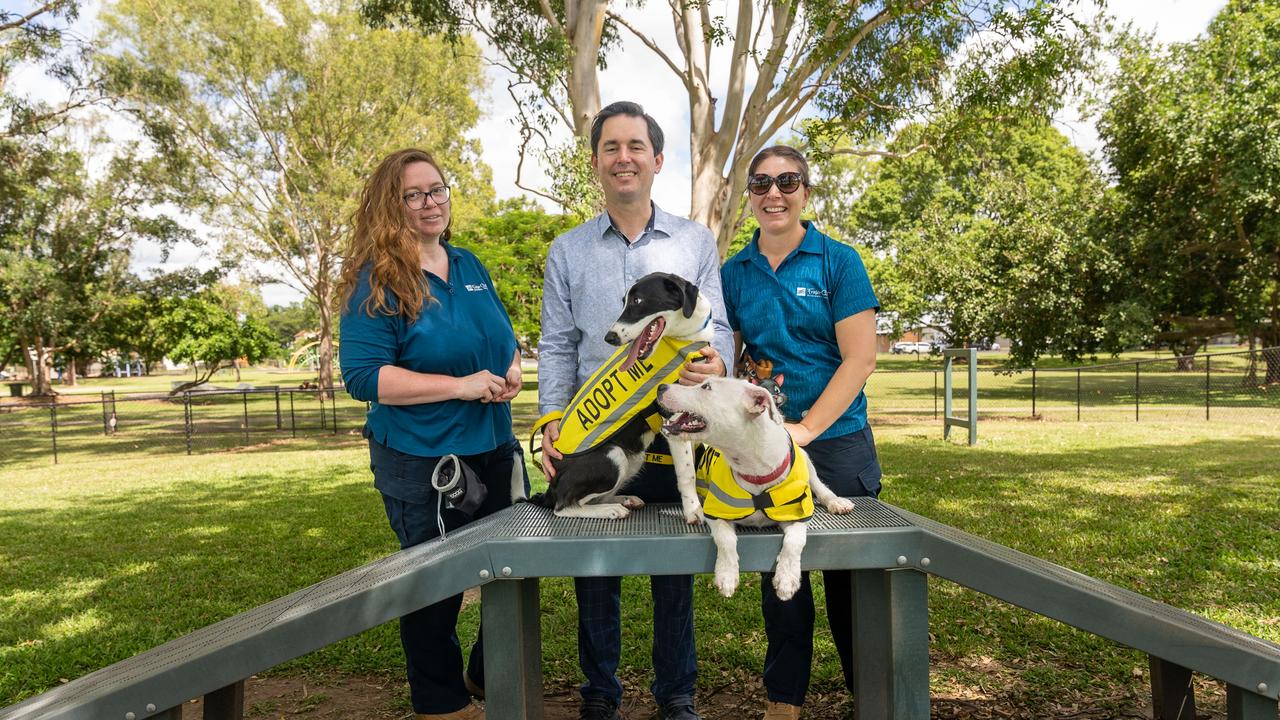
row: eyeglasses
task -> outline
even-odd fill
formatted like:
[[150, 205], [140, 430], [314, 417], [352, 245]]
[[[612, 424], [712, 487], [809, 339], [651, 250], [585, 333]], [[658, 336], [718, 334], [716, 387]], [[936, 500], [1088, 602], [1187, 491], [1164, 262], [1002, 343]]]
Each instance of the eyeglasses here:
[[803, 179], [801, 174], [797, 172], [784, 172], [775, 177], [767, 174], [757, 174], [749, 176], [747, 186], [751, 193], [759, 196], [767, 194], [772, 186], [776, 183], [780, 192], [784, 194], [792, 194], [803, 185]]
[[426, 205], [426, 201], [428, 197], [438, 205], [442, 205], [448, 203], [450, 198], [450, 188], [446, 185], [442, 185], [425, 192], [416, 190], [405, 193], [402, 197], [407, 207], [412, 210], [422, 210]]

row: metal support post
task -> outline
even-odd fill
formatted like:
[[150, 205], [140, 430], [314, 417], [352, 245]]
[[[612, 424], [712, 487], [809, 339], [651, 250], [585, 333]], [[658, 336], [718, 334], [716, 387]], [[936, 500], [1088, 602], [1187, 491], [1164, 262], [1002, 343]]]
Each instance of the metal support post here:
[[106, 392], [104, 391], [100, 393], [101, 399], [101, 404], [103, 427], [104, 436], [109, 436], [110, 432], [109, 413], [108, 415]]
[[855, 715], [860, 718], [883, 718], [887, 720], [926, 720], [930, 717], [929, 695], [927, 575], [915, 569], [859, 570], [853, 572], [854, 688]]
[[336, 393], [331, 387], [329, 391], [333, 431], [334, 435], [338, 434], [338, 417], [336, 409]]
[[242, 392], [243, 414], [243, 419], [244, 441], [247, 446], [249, 443], [249, 421], [247, 403], [248, 390]]
[[1077, 368], [1076, 373], [1077, 376], [1076, 389], [1077, 419], [1078, 423], [1081, 419], [1081, 372], [1080, 368]]
[[1149, 661], [1153, 707], [1153, 720], [1196, 720], [1194, 690], [1191, 682], [1192, 674], [1189, 669], [1154, 656], [1149, 656]]
[[1031, 376], [1032, 384], [1031, 401], [1032, 405], [1031, 416], [1036, 417], [1037, 385], [1037, 371], [1034, 365], [1031, 369]]
[[289, 390], [290, 412], [291, 437], [296, 438], [296, 419], [294, 403], [294, 390]]
[[933, 397], [934, 403], [933, 414], [935, 421], [938, 416], [938, 371], [933, 372]]
[[276, 423], [276, 430], [282, 430], [282, 422], [279, 387], [277, 386], [274, 391]]
[[1206, 355], [1205, 360], [1205, 418], [1207, 422], [1210, 418], [1210, 404], [1211, 378], [1210, 374], [1211, 370], [1211, 359], [1209, 355]]
[[483, 625], [486, 685], [486, 716], [495, 718], [533, 720], [541, 720], [543, 716], [540, 627], [539, 582], [537, 578], [493, 581], [481, 587], [481, 609]]
[[1139, 421], [1140, 403], [1140, 362], [1135, 362], [1135, 422]]
[[51, 434], [54, 463], [58, 464], [57, 431], [58, 427], [57, 421], [56, 402], [50, 402], [49, 406], [51, 415]]
[[205, 695], [203, 706], [203, 720], [241, 720], [244, 713], [244, 681], [242, 680], [230, 685], [219, 689]]
[[192, 455], [193, 414], [193, 410], [191, 404], [190, 391], [184, 391], [184, 430], [187, 454]]
[[1227, 685], [1227, 720], [1274, 720], [1277, 716], [1277, 703], [1274, 699], [1231, 685]]

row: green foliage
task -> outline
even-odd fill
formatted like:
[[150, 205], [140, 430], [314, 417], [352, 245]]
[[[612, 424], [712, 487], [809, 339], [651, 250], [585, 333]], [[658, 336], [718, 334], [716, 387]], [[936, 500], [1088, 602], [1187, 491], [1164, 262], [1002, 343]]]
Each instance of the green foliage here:
[[253, 279], [284, 282], [307, 294], [319, 312], [321, 382], [332, 380], [326, 341], [332, 336], [339, 262], [360, 188], [378, 161], [393, 150], [413, 146], [433, 151], [455, 192], [451, 208], [458, 226], [484, 214], [493, 200], [488, 171], [479, 160], [478, 142], [465, 137], [480, 115], [472, 96], [483, 81], [476, 52], [467, 42], [455, 49], [412, 31], [366, 28], [348, 3], [318, 6], [301, 0], [276, 0], [264, 3], [192, 0], [157, 11], [152, 0], [118, 0], [103, 14], [104, 40], [112, 50], [100, 58], [114, 88], [129, 98], [129, 106], [169, 165], [174, 186], [181, 189], [187, 205], [201, 209], [236, 259], [272, 269]]
[[514, 209], [472, 223], [457, 233], [453, 241], [475, 253], [493, 277], [497, 292], [510, 316], [523, 351], [530, 352], [536, 347], [540, 337], [540, 313], [542, 293], [542, 277], [547, 251], [554, 238], [579, 223], [575, 217], [548, 214], [538, 209], [526, 206]]
[[565, 212], [580, 222], [600, 214], [604, 209], [603, 192], [591, 164], [591, 153], [589, 139], [576, 136], [565, 145], [548, 151], [544, 154], [545, 166], [551, 179], [551, 193], [563, 207]]
[[177, 362], [205, 364], [205, 374], [179, 390], [205, 382], [224, 365], [244, 357], [251, 364], [279, 353], [280, 346], [274, 334], [261, 315], [236, 312], [236, 297], [225, 290], [218, 292], [211, 291], [189, 298], [171, 298], [165, 301], [163, 313], [157, 320], [154, 327], [166, 346], [166, 355]]
[[[1121, 63], [1110, 84], [1110, 101], [1098, 125], [1116, 181], [1109, 222], [1121, 253], [1133, 270], [1130, 297], [1158, 319], [1161, 339], [1183, 350], [1195, 348], [1207, 336], [1231, 330], [1262, 338], [1265, 345], [1280, 345], [1280, 151], [1276, 109], [1280, 103], [1280, 5], [1252, 0], [1235, 0], [1227, 5], [1199, 40], [1163, 48], [1152, 45], [1149, 38], [1126, 36], [1117, 44]], [[1274, 381], [1280, 381], [1280, 368], [1274, 368]]]
[[313, 303], [306, 301], [302, 301], [283, 306], [274, 305], [267, 308], [264, 321], [271, 329], [281, 347], [286, 351], [290, 349], [299, 333], [315, 334], [319, 325], [319, 315]]
[[[953, 345], [1004, 335], [1014, 340], [1011, 357], [1015, 363], [1028, 364], [1051, 349], [1071, 359], [1096, 350], [1113, 336], [1097, 323], [1111, 297], [1109, 288], [1121, 271], [1105, 246], [1092, 237], [1090, 222], [1101, 197], [1101, 181], [1090, 162], [1053, 128], [1037, 120], [991, 125], [956, 139], [946, 152], [884, 158], [877, 176], [844, 217], [834, 212], [830, 220], [837, 233], [878, 250], [884, 262], [871, 263], [884, 311], [896, 314], [900, 326], [930, 322], [944, 331]], [[913, 148], [927, 129], [912, 127], [901, 132], [893, 145]]]
[[52, 391], [47, 372], [55, 352], [72, 359], [88, 359], [112, 348], [107, 320], [124, 301], [131, 278], [127, 268], [131, 249], [138, 240], [148, 240], [166, 247], [190, 234], [166, 216], [153, 214], [152, 206], [167, 199], [159, 188], [157, 162], [136, 160], [127, 146], [122, 155], [110, 160], [102, 177], [91, 181], [78, 153], [43, 151], [32, 154], [16, 175], [19, 193], [0, 221], [0, 300], [10, 313], [6, 324], [10, 341], [34, 351], [33, 383], [38, 394]]

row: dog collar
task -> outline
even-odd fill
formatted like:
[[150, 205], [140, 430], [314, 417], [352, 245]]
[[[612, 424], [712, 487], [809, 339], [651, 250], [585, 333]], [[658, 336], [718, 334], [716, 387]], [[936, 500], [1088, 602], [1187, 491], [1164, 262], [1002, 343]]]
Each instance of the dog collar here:
[[738, 473], [734, 473], [736, 477], [745, 482], [758, 485], [762, 485], [772, 482], [785, 474], [791, 466], [794, 460], [795, 445], [792, 443], [791, 451], [779, 466], [769, 474], [760, 476], [749, 475]]

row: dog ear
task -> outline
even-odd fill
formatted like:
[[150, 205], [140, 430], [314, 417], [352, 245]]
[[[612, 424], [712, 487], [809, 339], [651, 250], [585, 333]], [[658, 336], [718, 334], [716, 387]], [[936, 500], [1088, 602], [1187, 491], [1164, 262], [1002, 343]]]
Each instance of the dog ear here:
[[773, 409], [773, 404], [771, 394], [768, 390], [758, 386], [750, 384], [743, 384], [744, 396], [744, 407], [749, 415], [757, 415]]
[[778, 387], [782, 386], [784, 382], [784, 374], [778, 374], [773, 378]]
[[682, 287], [681, 290], [683, 298], [682, 305], [682, 313], [685, 318], [690, 318], [695, 310], [699, 293], [698, 287], [693, 283], [681, 278], [677, 278]]

